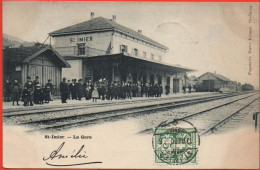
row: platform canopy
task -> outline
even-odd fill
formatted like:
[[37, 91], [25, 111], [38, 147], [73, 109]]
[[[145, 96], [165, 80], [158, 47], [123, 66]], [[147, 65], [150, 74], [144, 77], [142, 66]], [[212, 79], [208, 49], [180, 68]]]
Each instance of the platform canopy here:
[[139, 67], [142, 68], [142, 67], [146, 69], [153, 69], [160, 70], [166, 72], [170, 74], [174, 74], [179, 73], [197, 71], [195, 70], [190, 68], [184, 67], [177, 65], [173, 65], [166, 63], [141, 57], [135, 56], [133, 56], [128, 53], [120, 53], [116, 54], [102, 55], [98, 56], [84, 57], [85, 61], [97, 61], [97, 63], [101, 64], [107, 64], [111, 63], [116, 64], [120, 66], [134, 65]]

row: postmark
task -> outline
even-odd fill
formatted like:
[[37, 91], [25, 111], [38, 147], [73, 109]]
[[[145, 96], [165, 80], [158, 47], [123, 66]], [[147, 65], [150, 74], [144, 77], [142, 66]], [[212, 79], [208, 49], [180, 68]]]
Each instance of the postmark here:
[[163, 164], [180, 165], [189, 163], [192, 164], [197, 164], [197, 158], [198, 148], [200, 144], [200, 138], [198, 134], [197, 130], [190, 122], [183, 120], [175, 120], [171, 122], [164, 122], [159, 125], [155, 130], [153, 138], [153, 145], [155, 156], [155, 164]]

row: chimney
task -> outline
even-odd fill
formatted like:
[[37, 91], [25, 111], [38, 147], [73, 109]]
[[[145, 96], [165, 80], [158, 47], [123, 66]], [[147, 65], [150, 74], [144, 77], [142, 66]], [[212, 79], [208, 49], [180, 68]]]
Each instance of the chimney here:
[[142, 30], [138, 30], [138, 33], [142, 34]]
[[94, 12], [91, 12], [90, 18], [93, 19], [94, 19], [95, 15]]
[[116, 22], [116, 15], [113, 15], [112, 18], [113, 21]]

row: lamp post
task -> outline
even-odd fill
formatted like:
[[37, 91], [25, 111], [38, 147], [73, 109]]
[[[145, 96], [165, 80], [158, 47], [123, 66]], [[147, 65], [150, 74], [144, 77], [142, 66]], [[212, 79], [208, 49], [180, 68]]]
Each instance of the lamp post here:
[[208, 76], [209, 84], [208, 82], [209, 86], [208, 84], [209, 87], [209, 93], [210, 91], [210, 82], [209, 73]]

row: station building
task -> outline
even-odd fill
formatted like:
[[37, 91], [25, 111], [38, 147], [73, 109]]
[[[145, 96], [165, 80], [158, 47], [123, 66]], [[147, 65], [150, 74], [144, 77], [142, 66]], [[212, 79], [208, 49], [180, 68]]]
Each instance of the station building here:
[[235, 81], [233, 81], [226, 77], [222, 75], [216, 73], [206, 72], [197, 78], [197, 81], [198, 79], [200, 85], [198, 86], [200, 87], [199, 91], [212, 92], [216, 92], [220, 90], [221, 88], [224, 89], [228, 89], [232, 92], [242, 91], [241, 86], [241, 85]]
[[95, 17], [92, 12], [90, 20], [64, 28], [49, 33], [52, 43], [52, 47], [72, 66], [69, 68], [63, 68], [62, 75], [68, 79], [83, 79], [83, 81], [91, 80], [94, 82], [102, 78], [106, 78], [109, 82], [116, 81], [146, 82], [155, 84], [156, 83], [162, 84], [164, 88], [166, 84], [170, 84], [170, 93], [176, 93], [181, 91], [182, 86], [185, 82], [184, 78], [186, 73], [194, 70], [177, 65], [173, 65], [163, 62], [164, 56], [168, 51], [167, 47], [143, 35], [142, 30], [135, 31], [119, 24], [116, 21], [116, 16], [112, 16], [112, 19], [108, 19], [101, 17]]

